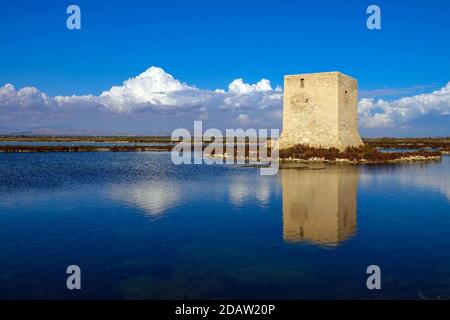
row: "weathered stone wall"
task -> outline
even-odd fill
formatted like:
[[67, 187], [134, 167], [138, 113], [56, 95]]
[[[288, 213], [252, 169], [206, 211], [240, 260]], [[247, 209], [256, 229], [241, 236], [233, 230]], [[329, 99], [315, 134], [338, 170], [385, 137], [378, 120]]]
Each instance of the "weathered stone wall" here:
[[283, 130], [280, 141], [280, 148], [284, 148], [299, 144], [305, 144], [316, 147], [335, 147], [342, 150], [349, 146], [360, 146], [362, 142], [357, 131], [357, 81], [338, 72], [326, 72], [322, 73], [291, 75], [286, 75], [284, 81], [283, 124]]
[[347, 147], [353, 146], [357, 147], [363, 145], [363, 143], [358, 133], [357, 118], [357, 98], [358, 94], [357, 87], [357, 80], [340, 73], [338, 75], [338, 105], [339, 113], [338, 111], [339, 121], [339, 149], [344, 149]]

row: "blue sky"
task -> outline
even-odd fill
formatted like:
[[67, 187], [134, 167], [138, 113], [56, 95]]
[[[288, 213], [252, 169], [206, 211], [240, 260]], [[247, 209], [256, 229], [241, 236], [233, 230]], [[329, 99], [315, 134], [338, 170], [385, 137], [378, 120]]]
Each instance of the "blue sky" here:
[[[158, 66], [181, 82], [203, 90], [227, 89], [232, 80], [242, 78], [244, 83], [255, 84], [264, 78], [269, 80], [274, 91], [277, 85], [282, 86], [283, 75], [287, 74], [338, 70], [357, 78], [362, 98], [393, 100], [425, 93], [429, 94], [446, 86], [450, 79], [450, 2], [444, 0], [412, 1], [289, 1], [285, 0], [269, 1], [136, 1], [86, 1], [82, 0], [26, 1], [19, 0], [0, 2], [0, 88], [8, 83], [14, 85], [16, 91], [24, 87], [34, 87], [49, 96], [98, 95], [123, 82], [142, 73], [151, 66]], [[399, 125], [406, 130], [398, 135], [450, 135], [446, 103], [441, 101], [445, 105], [437, 111], [425, 114], [422, 123], [417, 116], [387, 128], [361, 128], [365, 135], [396, 134], [395, 128]], [[379, 4], [382, 15], [382, 30], [367, 30], [366, 25], [366, 9], [369, 4]], [[66, 29], [66, 9], [71, 3], [81, 7], [82, 30], [71, 30]], [[238, 115], [250, 115], [250, 111], [240, 110]]]

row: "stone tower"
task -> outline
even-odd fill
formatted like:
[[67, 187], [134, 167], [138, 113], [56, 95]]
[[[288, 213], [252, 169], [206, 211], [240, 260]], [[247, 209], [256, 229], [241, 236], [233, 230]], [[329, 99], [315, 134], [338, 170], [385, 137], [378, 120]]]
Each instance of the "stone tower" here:
[[283, 129], [279, 144], [280, 149], [288, 148], [297, 144], [304, 144], [314, 147], [337, 148], [341, 151], [350, 146], [358, 147], [364, 145], [358, 133], [357, 120], [357, 81], [350, 77], [339, 72], [317, 73], [293, 75], [285, 75], [284, 82]]

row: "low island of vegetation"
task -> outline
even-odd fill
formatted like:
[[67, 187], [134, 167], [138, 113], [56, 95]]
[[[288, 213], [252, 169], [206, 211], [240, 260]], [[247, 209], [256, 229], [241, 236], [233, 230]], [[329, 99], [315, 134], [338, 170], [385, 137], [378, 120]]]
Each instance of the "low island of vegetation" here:
[[[440, 161], [442, 154], [450, 154], [450, 137], [444, 138], [364, 138], [364, 146], [356, 148], [347, 148], [344, 152], [334, 148], [314, 148], [299, 144], [279, 151], [279, 156], [282, 162], [315, 162], [338, 163], [389, 163], [419, 161]], [[7, 153], [52, 152], [151, 152], [171, 151], [175, 144], [169, 137], [146, 136], [15, 136], [0, 136], [0, 141], [4, 141], [0, 147], [0, 152]], [[248, 161], [252, 157], [248, 143], [245, 149], [245, 157]], [[234, 157], [239, 157], [235, 146]], [[36, 142], [43, 142], [37, 146]], [[211, 156], [224, 156], [215, 154]], [[271, 152], [269, 147], [268, 154]]]

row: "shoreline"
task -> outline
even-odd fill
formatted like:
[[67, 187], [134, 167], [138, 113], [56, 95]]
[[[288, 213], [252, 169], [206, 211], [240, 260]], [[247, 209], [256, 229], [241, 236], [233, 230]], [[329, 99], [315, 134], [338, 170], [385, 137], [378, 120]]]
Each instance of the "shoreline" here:
[[365, 159], [355, 160], [340, 158], [334, 160], [330, 160], [322, 158], [297, 159], [281, 159], [280, 163], [281, 165], [300, 164], [331, 164], [344, 165], [375, 164], [388, 164], [409, 163], [413, 163], [436, 162], [440, 162], [442, 159], [442, 155], [438, 156], [435, 155], [431, 156], [423, 156], [413, 155], [411, 156], [402, 157], [390, 160], [367, 160]]
[[[336, 149], [313, 148], [303, 145], [299, 145], [286, 149], [280, 150], [280, 167], [286, 167], [299, 164], [387, 164], [420, 162], [424, 163], [441, 161], [442, 157], [450, 154], [450, 138], [373, 138], [364, 140], [366, 146], [358, 148], [349, 148], [344, 151], [340, 151]], [[171, 141], [170, 137], [158, 136], [48, 136], [6, 136], [2, 135], [0, 140], [9, 144], [0, 145], [0, 153], [40, 153], [79, 152], [170, 152], [177, 143]], [[72, 145], [29, 145], [23, 142], [48, 142], [75, 143]], [[82, 145], [75, 145], [82, 142], [97, 143], [110, 143], [110, 146]], [[245, 159], [249, 161], [248, 151], [250, 152], [249, 146], [246, 144]], [[133, 145], [117, 145], [113, 143], [136, 143]], [[227, 157], [226, 154], [216, 154], [211, 157]], [[398, 152], [383, 152], [379, 149], [390, 150], [398, 150]], [[141, 145], [144, 143], [153, 143], [157, 145]], [[204, 147], [212, 143], [204, 141]], [[239, 154], [235, 146], [235, 158]], [[24, 144], [15, 145], [14, 142], [20, 142]], [[260, 152], [256, 152], [257, 158]]]
[[101, 146], [103, 147], [95, 146], [28, 146], [24, 145], [18, 146], [4, 145], [6, 146], [0, 146], [0, 153], [49, 153], [53, 152], [57, 153], [64, 152], [144, 152], [149, 151], [166, 152], [172, 150], [173, 146], [141, 146], [137, 145], [131, 146]]

